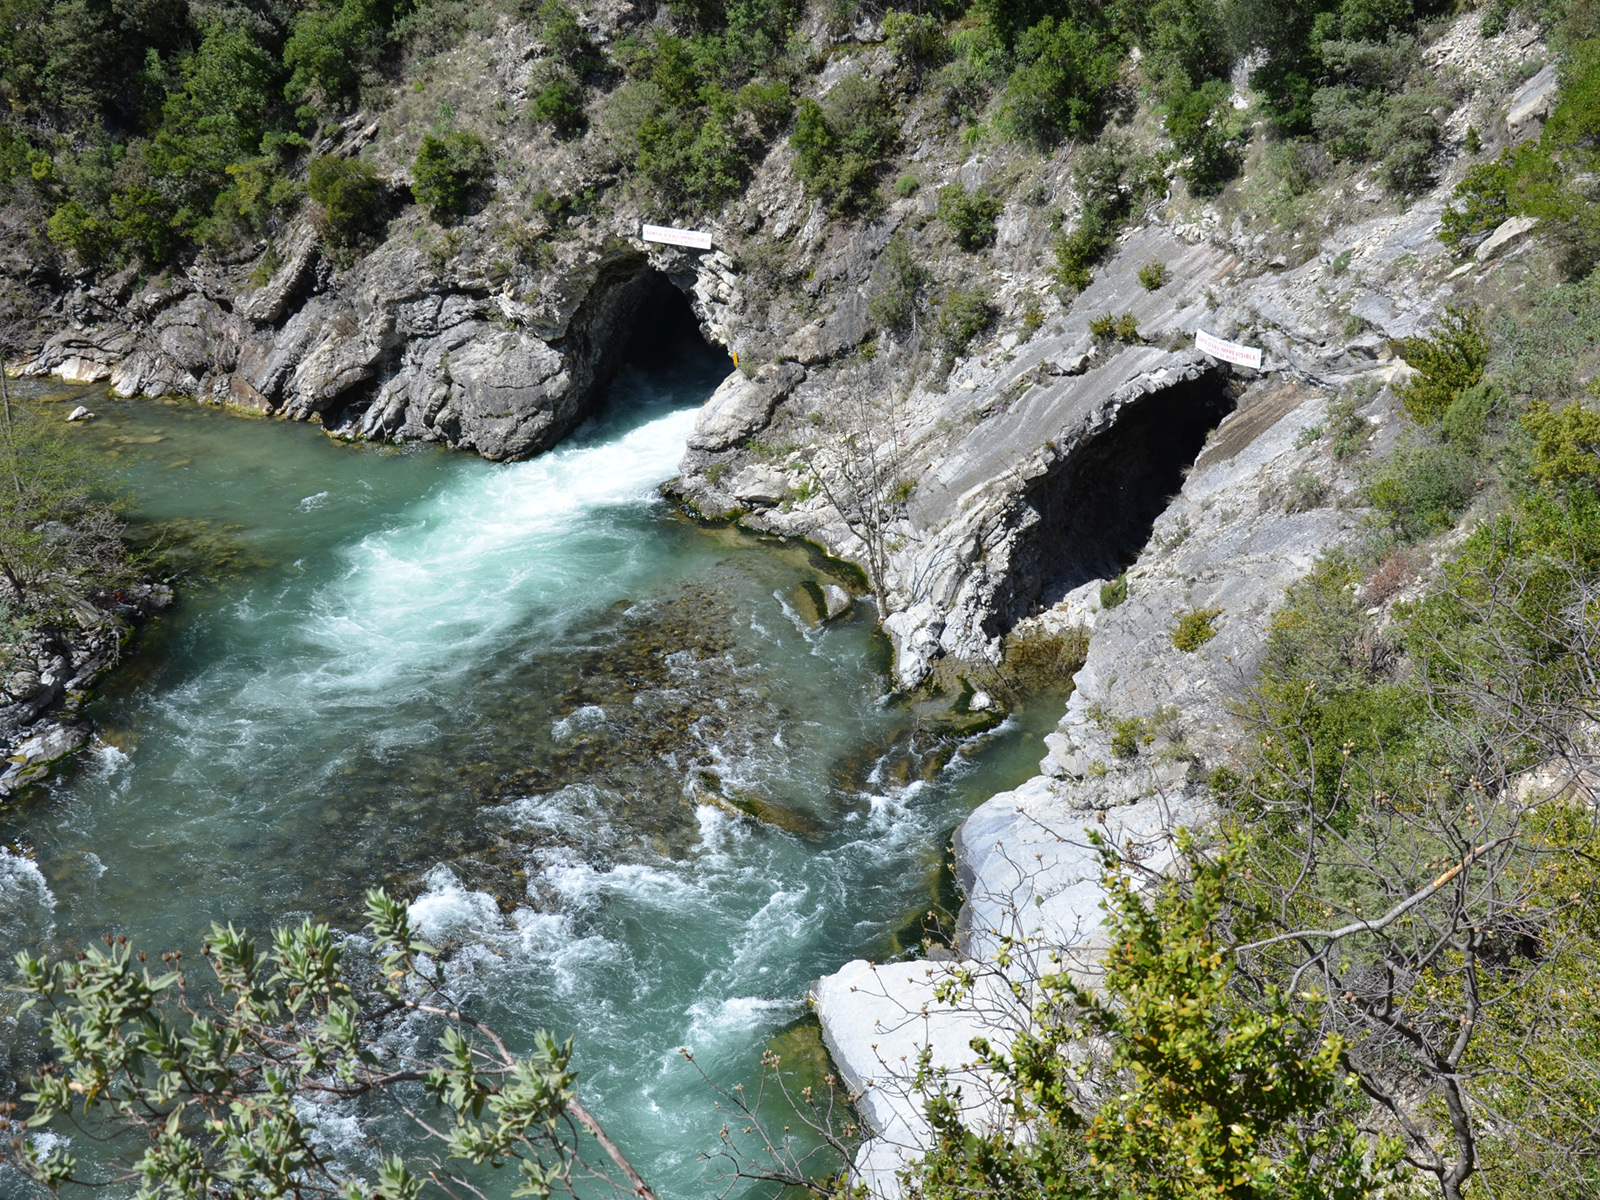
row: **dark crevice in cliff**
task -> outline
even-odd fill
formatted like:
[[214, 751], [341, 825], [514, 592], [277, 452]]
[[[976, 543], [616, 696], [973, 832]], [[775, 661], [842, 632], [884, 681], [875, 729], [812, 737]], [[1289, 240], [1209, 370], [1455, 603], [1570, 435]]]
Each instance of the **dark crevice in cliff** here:
[[1221, 371], [1214, 371], [1145, 395], [1123, 406], [1110, 426], [1074, 448], [1055, 469], [1026, 492], [1025, 502], [1037, 517], [1025, 531], [1014, 557], [1010, 602], [996, 607], [1006, 629], [1036, 608], [1057, 604], [1067, 592], [1094, 578], [1111, 578], [1134, 563], [1149, 539], [1153, 523], [1170, 504], [1213, 429], [1237, 406], [1236, 388]]

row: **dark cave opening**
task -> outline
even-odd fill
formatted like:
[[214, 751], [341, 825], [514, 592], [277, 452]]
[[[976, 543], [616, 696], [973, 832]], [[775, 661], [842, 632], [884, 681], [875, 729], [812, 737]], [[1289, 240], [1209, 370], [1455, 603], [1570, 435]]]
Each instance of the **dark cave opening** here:
[[1056, 604], [1067, 592], [1095, 578], [1112, 578], [1132, 565], [1148, 542], [1153, 524], [1174, 498], [1210, 434], [1237, 405], [1237, 390], [1221, 372], [1211, 372], [1141, 397], [1123, 407], [1113, 425], [1074, 449], [1058, 469], [1040, 480], [1026, 495], [1026, 502], [1038, 515], [1013, 557], [1012, 601], [1006, 608], [1007, 628], [1036, 608]]
[[690, 280], [677, 281], [657, 269], [635, 265], [617, 278], [600, 283], [592, 290], [592, 305], [572, 320], [573, 336], [588, 342], [595, 367], [587, 411], [599, 411], [612, 403], [612, 382], [622, 373], [649, 378], [667, 392], [704, 385], [708, 393], [735, 368], [727, 350], [707, 339], [684, 287]]

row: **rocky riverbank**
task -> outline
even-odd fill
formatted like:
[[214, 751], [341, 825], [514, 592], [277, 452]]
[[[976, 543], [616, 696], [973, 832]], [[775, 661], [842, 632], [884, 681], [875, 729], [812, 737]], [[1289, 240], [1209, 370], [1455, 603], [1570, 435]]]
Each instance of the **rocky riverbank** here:
[[114, 611], [98, 615], [94, 622], [30, 637], [7, 651], [8, 672], [0, 680], [0, 752], [6, 764], [0, 775], [0, 803], [29, 785], [47, 778], [51, 771], [89, 739], [89, 729], [76, 719], [90, 689], [118, 661], [133, 624], [169, 607], [173, 601], [172, 588], [162, 583], [141, 583], [119, 590], [113, 599]]

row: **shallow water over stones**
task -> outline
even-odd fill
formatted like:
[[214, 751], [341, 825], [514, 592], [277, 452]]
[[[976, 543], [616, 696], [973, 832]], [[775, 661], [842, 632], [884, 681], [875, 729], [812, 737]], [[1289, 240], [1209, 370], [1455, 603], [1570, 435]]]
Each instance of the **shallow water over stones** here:
[[97, 422], [76, 430], [125, 465], [137, 523], [183, 521], [166, 539], [190, 566], [179, 607], [151, 628], [90, 712], [99, 740], [77, 769], [0, 814], [0, 842], [31, 845], [32, 861], [0, 851], [0, 929], [8, 942], [63, 952], [104, 932], [127, 933], [148, 948], [194, 947], [212, 919], [258, 928], [308, 914], [354, 928], [361, 892], [377, 881], [416, 899], [415, 912], [495, 1021], [521, 1040], [541, 1026], [576, 1037], [586, 1098], [664, 1196], [704, 1195], [700, 1154], [720, 1128], [711, 1095], [675, 1053], [684, 1044], [720, 1080], [748, 1079], [766, 1040], [794, 1026], [807, 982], [856, 955], [887, 956], [917, 933], [916, 916], [950, 898], [940, 862], [950, 829], [975, 803], [1031, 774], [1060, 707], [1046, 702], [960, 749], [931, 715], [887, 698], [886, 652], [866, 606], [830, 625], [808, 623], [788, 599], [803, 582], [829, 582], [825, 564], [804, 548], [686, 522], [656, 496], [725, 362], [693, 353], [634, 363], [618, 377], [608, 409], [559, 450], [529, 462], [498, 466], [428, 447], [341, 446], [305, 425], [243, 421], [184, 402], [118, 402], [96, 395]]

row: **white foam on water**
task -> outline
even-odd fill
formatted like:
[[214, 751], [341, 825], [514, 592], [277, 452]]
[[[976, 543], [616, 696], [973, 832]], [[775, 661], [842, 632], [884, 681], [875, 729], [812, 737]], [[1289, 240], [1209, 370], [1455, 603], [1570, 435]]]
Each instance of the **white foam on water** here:
[[424, 876], [426, 890], [408, 905], [409, 916], [424, 938], [432, 941], [492, 933], [504, 927], [496, 901], [489, 894], [467, 890], [449, 867], [439, 863]]
[[798, 1014], [801, 1009], [800, 1000], [745, 996], [698, 999], [686, 1009], [691, 1021], [685, 1033], [685, 1042], [692, 1048], [697, 1043], [723, 1040], [732, 1034], [752, 1032], [769, 1026], [776, 1020]]
[[17, 946], [32, 945], [53, 927], [51, 915], [56, 906], [56, 899], [36, 862], [0, 846], [0, 939]]

